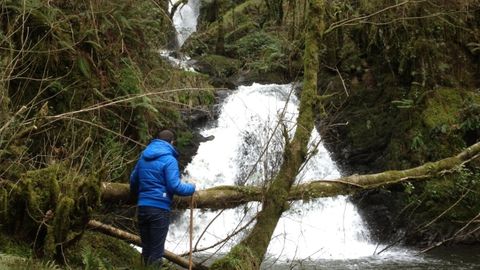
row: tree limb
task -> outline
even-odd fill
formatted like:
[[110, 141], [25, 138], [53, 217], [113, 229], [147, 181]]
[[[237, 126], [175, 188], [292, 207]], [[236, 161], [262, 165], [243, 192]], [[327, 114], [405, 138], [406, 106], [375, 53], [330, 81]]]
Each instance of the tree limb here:
[[[417, 181], [426, 180], [436, 175], [447, 173], [455, 168], [479, 157], [480, 153], [480, 141], [464, 150], [455, 156], [446, 158], [438, 161], [424, 164], [420, 166], [405, 170], [393, 170], [380, 173], [363, 175], [354, 175], [331, 180], [318, 180], [303, 184], [296, 185], [292, 187], [289, 193], [288, 200], [307, 200], [317, 198], [351, 194], [360, 190], [369, 189], [385, 186], [408, 181]], [[264, 191], [262, 188], [250, 186], [219, 186], [212, 188], [198, 191], [194, 194], [197, 208], [222, 209], [236, 207], [251, 201], [262, 202]], [[107, 202], [120, 202], [133, 203], [129, 195], [129, 184], [113, 183], [104, 182], [101, 187], [102, 195], [102, 201]], [[188, 198], [179, 197], [175, 197], [174, 202], [174, 207], [178, 209], [185, 209], [189, 207]]]
[[[124, 240], [134, 245], [141, 246], [141, 241], [139, 236], [130, 233], [114, 227], [110, 225], [105, 224], [96, 220], [91, 220], [87, 223], [87, 227], [91, 230], [97, 231], [110, 236]], [[189, 267], [189, 262], [188, 260], [177, 255], [169, 251], [165, 250], [164, 254], [164, 258], [178, 265], [188, 269]], [[199, 264], [193, 263], [193, 269], [200, 270], [204, 270], [208, 268]]]

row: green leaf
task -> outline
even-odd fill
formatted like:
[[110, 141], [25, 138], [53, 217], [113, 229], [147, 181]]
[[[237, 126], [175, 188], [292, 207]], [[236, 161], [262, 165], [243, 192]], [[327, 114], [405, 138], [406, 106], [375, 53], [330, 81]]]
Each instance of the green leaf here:
[[87, 78], [91, 78], [91, 71], [89, 61], [83, 56], [79, 56], [77, 62], [77, 64], [82, 74]]

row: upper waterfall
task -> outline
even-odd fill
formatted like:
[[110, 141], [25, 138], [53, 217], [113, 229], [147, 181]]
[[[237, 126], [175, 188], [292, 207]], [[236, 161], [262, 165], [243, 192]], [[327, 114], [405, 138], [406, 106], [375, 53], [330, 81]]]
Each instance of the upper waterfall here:
[[[180, 4], [178, 9], [175, 13], [173, 17], [173, 21], [175, 28], [177, 31], [177, 38], [178, 46], [181, 47], [185, 41], [190, 35], [196, 31], [197, 23], [197, 19], [199, 15], [200, 4], [201, 0], [189, 0], [187, 4]], [[178, 0], [175, 2], [182, 1]]]

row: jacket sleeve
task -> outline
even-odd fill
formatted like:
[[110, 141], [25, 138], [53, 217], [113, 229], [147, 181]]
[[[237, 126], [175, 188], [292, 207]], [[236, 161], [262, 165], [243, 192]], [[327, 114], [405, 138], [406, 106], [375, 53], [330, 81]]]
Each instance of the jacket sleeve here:
[[137, 162], [130, 176], [130, 194], [135, 195], [135, 196], [138, 195], [139, 187], [138, 170], [138, 162]]
[[165, 174], [167, 190], [171, 193], [182, 196], [188, 196], [192, 195], [195, 191], [195, 185], [188, 183], [182, 183], [180, 179], [179, 172], [178, 163], [176, 159], [172, 157], [172, 158], [167, 161], [165, 168]]

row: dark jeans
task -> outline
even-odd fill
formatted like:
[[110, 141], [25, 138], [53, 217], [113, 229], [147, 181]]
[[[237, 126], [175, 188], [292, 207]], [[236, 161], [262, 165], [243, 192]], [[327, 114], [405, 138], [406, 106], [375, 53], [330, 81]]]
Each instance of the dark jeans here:
[[153, 264], [161, 266], [162, 262], [162, 258], [164, 254], [164, 246], [169, 227], [170, 219], [170, 212], [166, 210], [158, 208], [145, 206], [138, 206], [138, 218], [139, 228], [142, 244], [142, 254], [145, 264], [149, 265]]

